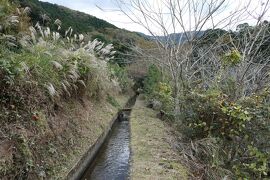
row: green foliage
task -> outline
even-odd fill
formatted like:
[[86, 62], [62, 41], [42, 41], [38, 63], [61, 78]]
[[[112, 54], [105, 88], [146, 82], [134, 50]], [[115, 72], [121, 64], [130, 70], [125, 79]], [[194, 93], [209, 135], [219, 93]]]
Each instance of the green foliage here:
[[122, 41], [116, 40], [115, 39], [112, 43], [114, 44], [115, 50], [117, 50], [116, 55], [115, 53], [115, 57], [112, 62], [112, 63], [116, 63], [122, 67], [127, 66], [125, 65], [132, 63], [130, 62], [131, 56], [130, 58], [128, 54], [132, 54], [130, 53], [132, 52], [130, 48], [127, 47], [130, 45], [120, 42]]
[[161, 96], [171, 96], [172, 94], [172, 90], [171, 88], [168, 84], [164, 83], [160, 83], [162, 82], [159, 83], [157, 88], [159, 93], [163, 95]]
[[222, 29], [209, 29], [204, 32], [203, 36], [199, 37], [197, 41], [200, 45], [207, 44], [212, 44], [214, 43], [220, 38], [227, 34], [228, 32]]
[[16, 143], [16, 147], [19, 152], [20, 156], [21, 156], [20, 159], [21, 162], [17, 162], [22, 164], [19, 164], [22, 166], [20, 166], [21, 172], [19, 169], [17, 169], [17, 170], [22, 178], [23, 174], [21, 171], [26, 171], [24, 172], [27, 173], [28, 173], [32, 171], [34, 165], [33, 162], [33, 155], [31, 151], [30, 146], [28, 141], [24, 135], [15, 134], [14, 136], [13, 134], [13, 138]]
[[15, 8], [14, 4], [9, 0], [1, 0], [0, 5], [0, 18], [1, 22], [2, 22], [4, 18], [12, 12]]
[[220, 79], [218, 79], [218, 82], [216, 86], [218, 88], [225, 94], [227, 94], [231, 98], [235, 98], [237, 95], [238, 88], [236, 79], [233, 77], [229, 77], [220, 81]]
[[96, 39], [103, 42], [107, 44], [110, 42], [108, 40], [103, 34], [99, 33], [97, 34], [95, 34], [91, 36], [91, 38], [92, 40]]
[[148, 70], [147, 76], [144, 81], [144, 90], [147, 95], [149, 100], [157, 100], [161, 102], [162, 106], [161, 108], [165, 111], [168, 112], [172, 111], [173, 104], [172, 91], [171, 85], [162, 81], [162, 75], [159, 69], [155, 65], [151, 65]]
[[[10, 3], [12, 2], [9, 0], [4, 0], [0, 2], [0, 34], [1, 35], [10, 29], [14, 27], [12, 26], [17, 23], [16, 21], [16, 17], [11, 18], [10, 14], [15, 11], [16, 7], [14, 3]], [[3, 39], [0, 35], [0, 40], [0, 44], [2, 44]]]
[[267, 176], [267, 174], [269, 170], [268, 162], [270, 159], [269, 153], [265, 153], [258, 150], [259, 149], [250, 145], [248, 147], [249, 156], [249, 160], [248, 163], [244, 163], [238, 164], [233, 166], [233, 171], [234, 169], [235, 173], [239, 178], [240, 179], [247, 179], [252, 178], [248, 172], [249, 172], [253, 173], [255, 177], [262, 178], [263, 176]]
[[159, 82], [153, 93], [154, 98], [159, 99], [157, 100], [161, 101], [162, 105], [162, 109], [167, 112], [171, 111], [173, 106], [172, 90], [169, 84], [165, 83]]
[[119, 108], [121, 107], [114, 97], [113, 97], [109, 95], [107, 95], [107, 101], [113, 106]]
[[58, 86], [60, 86], [61, 74], [63, 71], [59, 72], [54, 69], [51, 57], [47, 54], [46, 55], [45, 50], [50, 50], [45, 47], [44, 46], [44, 49], [39, 48], [41, 47], [33, 46], [33, 50], [37, 53], [33, 54], [28, 51], [23, 51], [22, 53], [18, 54], [14, 57], [21, 65], [21, 72], [25, 74], [23, 75], [26, 76], [28, 72], [29, 73], [34, 76], [36, 81], [42, 86], [49, 82], [50, 82]]
[[222, 112], [228, 116], [232, 121], [232, 122], [236, 128], [231, 128], [231, 134], [234, 133], [236, 134], [234, 135], [239, 135], [240, 133], [245, 127], [246, 122], [251, 120], [252, 117], [251, 117], [249, 112], [246, 110], [240, 105], [232, 103], [229, 105], [226, 104], [226, 102], [223, 102], [225, 105], [221, 107]]
[[112, 79], [115, 78], [117, 79], [122, 90], [123, 91], [125, 92], [126, 91], [131, 87], [131, 81], [125, 68], [123, 67], [121, 67], [117, 64], [110, 64], [111, 77]]
[[158, 66], [152, 65], [148, 68], [147, 76], [144, 81], [144, 89], [145, 93], [149, 95], [152, 94], [157, 87], [158, 84], [161, 80], [161, 73], [157, 67]]
[[[0, 57], [0, 78], [3, 80], [0, 82], [11, 85], [14, 84], [15, 77], [19, 75], [20, 71], [20, 64], [19, 66], [18, 62], [14, 61], [14, 58], [13, 60], [8, 58]], [[4, 86], [3, 83], [2, 86]]]
[[[51, 21], [55, 21], [53, 20], [60, 19], [62, 22], [62, 29], [65, 30], [69, 28], [70, 27], [74, 28], [77, 33], [85, 33], [92, 29], [116, 28], [115, 26], [105, 21], [84, 13], [72, 10], [69, 9], [62, 6], [60, 6], [53, 4], [36, 0], [20, 0], [20, 4], [24, 7], [28, 6], [32, 9], [31, 17], [34, 23], [38, 22], [38, 21], [43, 24], [44, 20], [41, 15], [42, 14], [46, 14], [48, 18], [43, 25], [49, 25]], [[51, 26], [52, 30], [53, 29], [57, 28], [55, 26]]]
[[224, 55], [223, 54], [222, 61], [225, 66], [228, 65], [230, 66], [234, 66], [241, 62], [241, 55], [239, 51], [235, 49], [233, 50], [232, 50]]
[[[18, 34], [10, 35], [1, 35], [0, 38], [4, 37], [8, 37], [11, 39], [15, 39], [14, 45], [18, 50], [14, 50], [6, 47], [2, 40], [0, 44], [0, 67], [1, 87], [0, 94], [2, 103], [2, 98], [9, 97], [4, 102], [9, 101], [10, 94], [19, 94], [12, 91], [17, 91], [22, 88], [24, 89], [31, 84], [32, 89], [36, 88], [41, 89], [49, 94], [52, 100], [56, 101], [63, 97], [82, 96], [87, 92], [89, 96], [93, 96], [100, 100], [105, 89], [108, 89], [112, 87], [109, 77], [109, 70], [106, 63], [112, 58], [114, 52], [111, 52], [113, 48], [112, 44], [105, 45], [98, 40], [90, 41], [87, 43], [83, 42], [84, 36], [76, 34], [73, 35], [70, 27], [67, 31], [67, 38], [62, 38], [60, 33], [52, 31], [50, 28], [37, 25], [34, 27], [27, 28], [30, 32], [20, 32], [20, 37]], [[22, 26], [23, 18], [18, 18], [18, 24], [19, 22]], [[28, 15], [20, 13], [23, 17]], [[86, 44], [82, 48], [82, 43]], [[25, 11], [28, 9], [22, 9]]]
[[269, 162], [270, 158], [268, 151], [270, 134], [270, 127], [269, 114], [270, 116], [269, 105], [269, 94], [265, 93], [239, 101], [234, 102], [225, 94], [219, 91], [214, 90], [210, 90], [206, 92], [194, 92], [189, 95], [186, 100], [190, 104], [186, 104], [186, 119], [185, 124], [190, 128], [186, 135], [193, 139], [197, 139], [212, 137], [220, 139], [219, 146], [225, 151], [219, 151], [219, 157], [224, 157], [218, 161], [221, 161], [224, 167], [234, 171], [236, 176], [240, 178], [254, 179], [263, 178], [269, 170], [267, 162]]

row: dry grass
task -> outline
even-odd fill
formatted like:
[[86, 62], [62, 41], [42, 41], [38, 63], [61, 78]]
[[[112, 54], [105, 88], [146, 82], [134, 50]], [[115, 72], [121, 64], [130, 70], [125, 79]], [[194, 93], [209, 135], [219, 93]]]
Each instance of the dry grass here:
[[144, 102], [140, 97], [138, 99], [131, 114], [131, 146], [132, 152], [131, 179], [154, 179], [152, 180], [161, 179], [188, 179], [186, 170], [179, 161], [179, 156], [172, 146], [174, 139], [165, 123], [155, 117], [157, 113], [151, 109], [146, 108]]
[[[0, 172], [4, 174], [0, 179], [15, 179], [22, 176], [19, 171], [25, 167], [19, 162], [12, 160], [19, 155], [23, 162], [31, 164], [31, 169], [25, 179], [63, 179], [71, 169], [108, 126], [114, 115], [118, 113], [118, 108], [113, 106], [105, 101], [96, 102], [90, 99], [85, 98], [83, 102], [75, 99], [60, 103], [57, 111], [53, 115], [48, 116], [39, 111], [39, 118], [37, 121], [33, 121], [31, 126], [29, 125], [25, 127], [19, 123], [15, 123], [8, 129], [15, 134], [12, 141], [4, 141], [9, 138], [3, 136], [8, 134], [3, 134], [0, 129]], [[129, 96], [113, 96], [122, 108], [127, 101]], [[19, 152], [14, 152], [16, 146]]]

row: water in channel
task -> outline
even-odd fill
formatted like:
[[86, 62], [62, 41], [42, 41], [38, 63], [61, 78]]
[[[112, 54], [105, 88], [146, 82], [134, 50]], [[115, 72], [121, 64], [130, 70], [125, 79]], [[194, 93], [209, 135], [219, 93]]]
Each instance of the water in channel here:
[[106, 141], [102, 148], [98, 154], [95, 160], [86, 172], [82, 179], [93, 180], [124, 180], [128, 179], [129, 171], [129, 160], [130, 154], [129, 141], [130, 137], [129, 128], [129, 121], [122, 121], [120, 122], [116, 122], [111, 132], [110, 137]]

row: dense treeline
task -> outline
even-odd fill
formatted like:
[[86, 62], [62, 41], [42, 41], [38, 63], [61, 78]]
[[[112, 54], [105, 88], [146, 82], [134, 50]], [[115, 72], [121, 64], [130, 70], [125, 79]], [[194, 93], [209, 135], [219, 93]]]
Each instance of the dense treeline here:
[[52, 20], [53, 21], [59, 18], [62, 22], [61, 26], [63, 30], [63, 31], [71, 27], [74, 29], [75, 33], [85, 33], [90, 32], [96, 30], [101, 30], [105, 28], [113, 28], [118, 29], [115, 26], [105, 21], [84, 13], [53, 4], [45, 2], [41, 2], [37, 0], [19, 0], [20, 3], [22, 7], [29, 7], [31, 8], [31, 12], [30, 16], [33, 22], [33, 23], [40, 22], [42, 26], [43, 25], [50, 25]]

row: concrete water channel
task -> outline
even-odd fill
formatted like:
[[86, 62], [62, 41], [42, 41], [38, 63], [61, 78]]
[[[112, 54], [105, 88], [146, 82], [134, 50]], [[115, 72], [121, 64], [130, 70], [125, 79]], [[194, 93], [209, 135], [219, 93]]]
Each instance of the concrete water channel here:
[[125, 108], [121, 110], [118, 114], [118, 118], [113, 125], [111, 130], [107, 136], [105, 141], [102, 145], [97, 154], [93, 160], [88, 166], [80, 178], [82, 180], [125, 180], [129, 178], [129, 164], [131, 152], [130, 147], [130, 133], [129, 116], [131, 112], [131, 108], [132, 108], [136, 101], [137, 96], [133, 96], [128, 102]]

